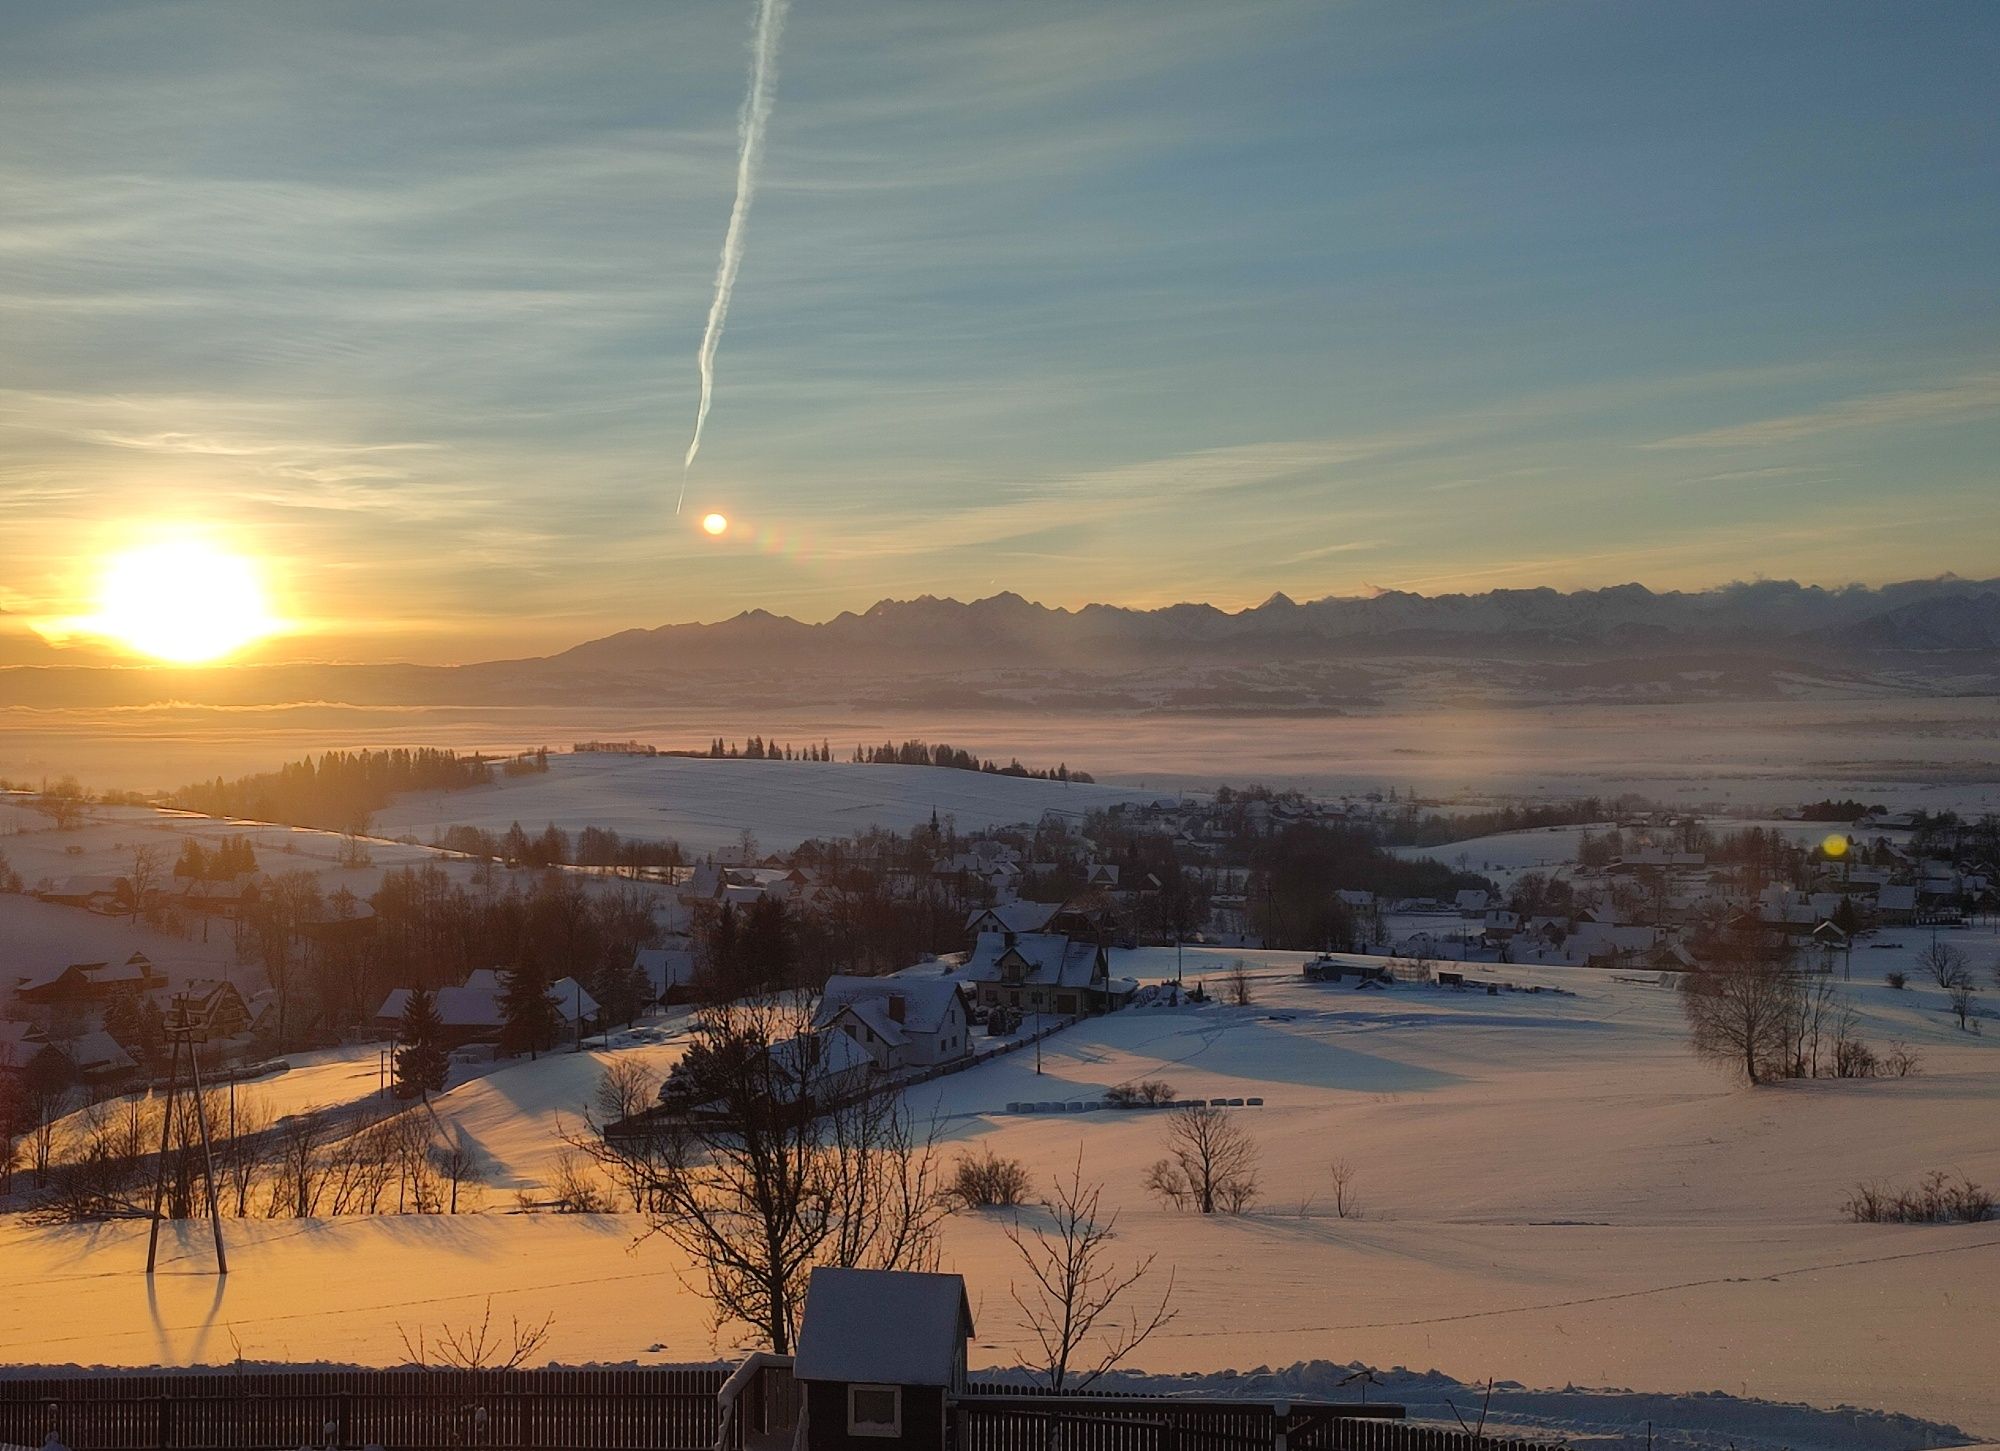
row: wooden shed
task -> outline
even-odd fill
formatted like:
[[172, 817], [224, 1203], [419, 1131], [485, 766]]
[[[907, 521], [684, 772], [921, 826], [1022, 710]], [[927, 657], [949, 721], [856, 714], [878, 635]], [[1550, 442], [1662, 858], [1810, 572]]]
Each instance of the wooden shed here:
[[807, 1451], [943, 1451], [947, 1439], [948, 1401], [965, 1387], [967, 1343], [974, 1330], [963, 1281], [959, 1275], [820, 1267], [810, 1280], [793, 1373], [803, 1392]]

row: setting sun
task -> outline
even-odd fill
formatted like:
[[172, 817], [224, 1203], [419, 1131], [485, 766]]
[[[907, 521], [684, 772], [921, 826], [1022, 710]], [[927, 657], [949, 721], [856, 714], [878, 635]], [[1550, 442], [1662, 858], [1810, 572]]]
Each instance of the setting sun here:
[[150, 657], [182, 664], [217, 660], [272, 632], [275, 627], [258, 574], [249, 559], [200, 539], [173, 539], [113, 556], [106, 565], [93, 630]]
[[711, 512], [703, 517], [701, 525], [705, 532], [712, 536], [719, 536], [727, 530], [729, 522], [726, 516], [720, 513]]

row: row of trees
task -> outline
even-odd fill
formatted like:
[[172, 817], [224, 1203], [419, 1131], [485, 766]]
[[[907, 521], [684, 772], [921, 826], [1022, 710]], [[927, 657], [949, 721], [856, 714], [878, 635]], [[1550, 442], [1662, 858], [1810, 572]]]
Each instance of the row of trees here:
[[857, 763], [928, 766], [1028, 778], [1092, 784], [1094, 777], [1084, 772], [1072, 772], [1064, 762], [1055, 768], [1030, 769], [1015, 758], [1004, 767], [989, 759], [981, 759], [969, 751], [942, 743], [930, 744], [915, 738], [898, 743], [891, 741], [874, 746], [857, 746], [852, 759]]
[[[359, 1123], [311, 1110], [276, 1120], [260, 1096], [211, 1087], [199, 1101], [185, 1091], [176, 1098], [171, 1126], [162, 1095], [135, 1096], [76, 1107], [64, 1099], [30, 1137], [35, 1192], [31, 1214], [44, 1223], [75, 1223], [150, 1216], [156, 1186], [162, 1189], [161, 1212], [170, 1219], [205, 1216], [211, 1195], [220, 1215], [241, 1218], [305, 1218], [387, 1214], [454, 1214], [473, 1207], [473, 1194], [484, 1178], [483, 1162], [470, 1138], [423, 1107], [401, 1110]], [[198, 1113], [207, 1117], [209, 1145], [205, 1150]], [[167, 1144], [164, 1176], [159, 1173], [163, 1129]]]
[[432, 846], [513, 866], [544, 867], [568, 864], [636, 872], [641, 868], [679, 868], [686, 860], [678, 841], [623, 837], [615, 830], [589, 826], [572, 835], [551, 823], [531, 837], [517, 820], [503, 834], [465, 825], [451, 826], [434, 836]]
[[239, 817], [335, 831], [365, 831], [369, 819], [399, 792], [464, 789], [489, 783], [492, 769], [484, 758], [431, 748], [329, 753], [287, 764], [277, 771], [195, 784], [173, 793], [173, 804], [210, 815]]

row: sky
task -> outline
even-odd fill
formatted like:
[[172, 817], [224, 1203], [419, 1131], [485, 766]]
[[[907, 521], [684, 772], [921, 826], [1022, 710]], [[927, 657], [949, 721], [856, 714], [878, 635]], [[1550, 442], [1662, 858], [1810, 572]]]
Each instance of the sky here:
[[[0, 13], [0, 611], [46, 622], [87, 614], [107, 558], [173, 530], [219, 539], [253, 559], [289, 632], [267, 655], [442, 661], [537, 653], [617, 629], [767, 609], [815, 620], [886, 597], [1018, 593], [1063, 606], [1531, 586], [1695, 588], [1759, 576], [1837, 583], [2000, 572], [2000, 7], [1982, 3], [1099, 3], [795, 1], [782, 37], [765, 159], [686, 513], [674, 515], [716, 262], [732, 200], [752, 4], [13, 0]], [[711, 510], [733, 521], [719, 539], [695, 526]]]

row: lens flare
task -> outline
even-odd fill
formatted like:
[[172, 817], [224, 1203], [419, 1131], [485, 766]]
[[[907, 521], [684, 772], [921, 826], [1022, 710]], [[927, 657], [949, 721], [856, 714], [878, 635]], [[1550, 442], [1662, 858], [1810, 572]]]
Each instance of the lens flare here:
[[1840, 858], [1847, 854], [1849, 847], [1847, 839], [1839, 834], [1828, 834], [1821, 843], [1821, 849], [1824, 855], [1829, 858]]

